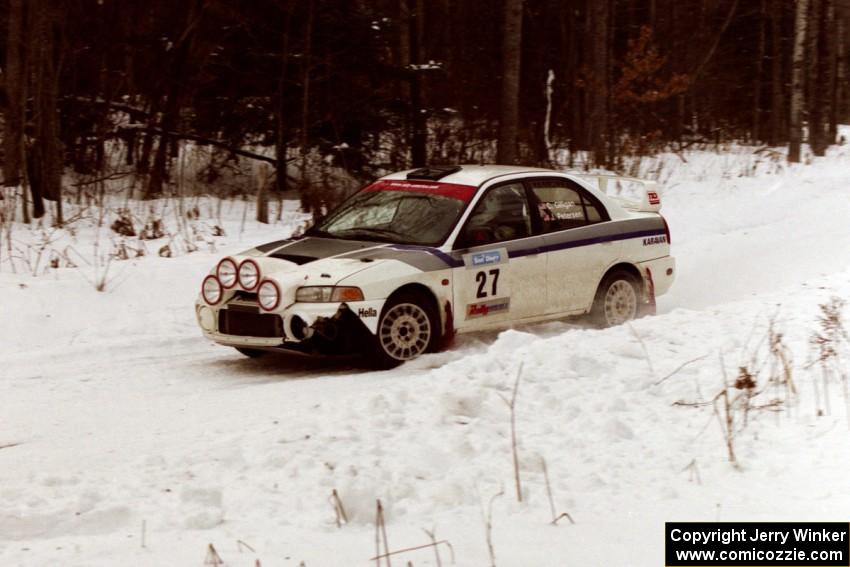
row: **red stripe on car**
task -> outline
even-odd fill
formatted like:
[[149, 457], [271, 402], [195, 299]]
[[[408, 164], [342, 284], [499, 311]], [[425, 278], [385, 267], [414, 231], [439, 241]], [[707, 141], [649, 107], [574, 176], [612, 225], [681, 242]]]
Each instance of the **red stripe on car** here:
[[370, 185], [363, 189], [364, 192], [391, 191], [412, 192], [426, 194], [433, 194], [456, 199], [466, 202], [470, 202], [476, 191], [476, 187], [467, 185], [422, 181], [418, 180], [414, 181], [396, 180], [380, 180]]

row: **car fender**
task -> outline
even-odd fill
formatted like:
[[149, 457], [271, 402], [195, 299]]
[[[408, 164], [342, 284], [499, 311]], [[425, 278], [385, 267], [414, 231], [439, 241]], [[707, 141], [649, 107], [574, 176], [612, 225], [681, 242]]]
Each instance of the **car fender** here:
[[364, 297], [367, 302], [381, 300], [385, 301], [395, 292], [405, 286], [413, 284], [424, 286], [431, 293], [436, 301], [441, 325], [445, 332], [452, 330], [447, 322], [452, 312], [452, 289], [451, 268], [432, 271], [424, 271], [405, 262], [392, 259], [384, 259], [373, 263], [370, 267], [342, 279], [338, 285], [353, 286], [358, 287], [364, 292]]

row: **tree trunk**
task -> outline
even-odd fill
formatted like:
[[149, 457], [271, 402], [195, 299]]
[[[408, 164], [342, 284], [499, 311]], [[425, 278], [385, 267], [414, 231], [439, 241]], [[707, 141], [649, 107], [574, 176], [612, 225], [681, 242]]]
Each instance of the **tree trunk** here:
[[299, 190], [302, 206], [308, 211], [312, 212], [318, 209], [318, 204], [310, 193], [307, 169], [308, 161], [309, 132], [310, 126], [309, 118], [310, 100], [310, 85], [311, 76], [314, 11], [314, 0], [307, 0], [307, 18], [303, 40], [303, 51], [301, 113], [300, 152], [301, 156]]
[[588, 128], [590, 132], [590, 141], [596, 167], [602, 167], [607, 164], [606, 153], [606, 134], [608, 130], [608, 115], [607, 111], [608, 97], [608, 45], [607, 36], [609, 13], [607, 0], [593, 0], [590, 10], [590, 20], [591, 24], [589, 32], [590, 38], [591, 79], [589, 95], [591, 99], [591, 104]]
[[412, 129], [411, 138], [411, 166], [416, 167], [424, 167], [427, 163], [427, 119], [423, 101], [422, 70], [415, 68], [424, 59], [422, 51], [422, 37], [424, 17], [424, 9], [421, 2], [417, 1], [415, 10], [410, 13], [409, 24], [409, 54], [411, 66], [410, 75], [410, 89], [411, 125]]
[[784, 71], [781, 44], [781, 28], [783, 9], [783, 0], [773, 0], [771, 11], [771, 97], [771, 128], [769, 141], [771, 145], [778, 145], [783, 137], [782, 133], [785, 129], [784, 110]]
[[25, 52], [23, 42], [25, 11], [23, 0], [9, 0], [9, 7], [5, 70], [5, 86], [7, 98], [4, 133], [4, 150], [5, 154], [3, 174], [5, 185], [10, 187], [20, 185], [22, 168], [21, 157], [24, 153], [24, 128], [26, 91]]
[[499, 133], [497, 152], [497, 162], [501, 164], [518, 164], [518, 150], [517, 146], [519, 107], [521, 49], [523, 9], [523, 0], [504, 0], [504, 15], [502, 41], [502, 76]]
[[[277, 192], [282, 193], [287, 189], [287, 151], [289, 134], [286, 119], [286, 101], [285, 94], [288, 77], [289, 43], [292, 15], [294, 10], [295, 0], [290, 0], [287, 5], [283, 32], [281, 42], [282, 51], [281, 55], [280, 74], [277, 85], [276, 128], [276, 142], [275, 153], [277, 162], [275, 176], [275, 188]], [[278, 212], [279, 216], [282, 211], [282, 206]]]
[[837, 94], [838, 52], [839, 36], [842, 30], [836, 17], [836, 11], [835, 0], [826, 0], [826, 44], [825, 65], [828, 74], [827, 87], [825, 94], [828, 108], [827, 119], [827, 146], [836, 143], [838, 126], [838, 99]]
[[567, 52], [565, 58], [567, 62], [566, 77], [567, 115], [570, 119], [566, 123], [566, 133], [569, 139], [569, 155], [568, 166], [573, 168], [575, 155], [579, 147], [584, 147], [584, 140], [579, 137], [583, 134], [582, 121], [583, 116], [579, 84], [576, 79], [578, 75], [578, 28], [574, 10], [570, 9], [566, 11], [563, 24], [565, 38], [564, 45]]
[[794, 31], [794, 41], [792, 65], [792, 79], [791, 94], [788, 162], [793, 163], [799, 163], [801, 157], [802, 115], [804, 100], [804, 70], [806, 39], [806, 33], [808, 14], [808, 0], [797, 0]]
[[810, 147], [815, 156], [824, 156], [827, 145], [825, 127], [825, 120], [827, 113], [824, 107], [827, 101], [824, 95], [827, 88], [826, 84], [826, 67], [825, 44], [827, 32], [824, 27], [825, 21], [824, 14], [825, 0], [810, 0], [811, 4], [809, 13], [808, 44], [809, 55], [807, 59], [808, 71], [808, 130]]
[[757, 57], [755, 62], [756, 66], [753, 89], [753, 113], [752, 136], [753, 141], [757, 142], [762, 139], [761, 116], [761, 102], [762, 84], [763, 62], [765, 53], [766, 41], [766, 4], [767, 0], [760, 0], [760, 6], [759, 13]]
[[42, 197], [57, 202], [56, 225], [63, 224], [61, 202], [61, 179], [63, 163], [58, 127], [57, 105], [58, 93], [58, 65], [56, 60], [57, 52], [55, 48], [55, 28], [58, 18], [53, 0], [39, 0], [31, 3], [34, 30], [33, 35], [34, 44], [33, 101], [33, 119], [35, 136], [32, 147], [32, 159], [29, 163], [30, 183], [33, 202], [33, 216], [39, 218], [45, 213]]
[[256, 201], [256, 220], [261, 223], [265, 224], [269, 224], [268, 207], [268, 199], [266, 191], [269, 165], [262, 163], [254, 167], [254, 173], [257, 186]]
[[840, 5], [837, 21], [838, 30], [837, 35], [837, 42], [836, 85], [835, 102], [836, 121], [841, 120], [846, 120], [850, 114], [850, 109], [847, 104], [848, 100], [847, 69], [848, 56], [847, 51], [847, 14]]

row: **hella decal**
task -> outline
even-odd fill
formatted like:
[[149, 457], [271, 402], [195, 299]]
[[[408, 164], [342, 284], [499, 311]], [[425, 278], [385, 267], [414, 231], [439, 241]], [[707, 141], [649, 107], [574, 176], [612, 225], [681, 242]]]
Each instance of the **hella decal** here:
[[489, 301], [471, 304], [467, 306], [466, 318], [468, 319], [486, 316], [509, 311], [509, 299], [498, 299]]
[[658, 244], [662, 244], [667, 243], [666, 235], [661, 235], [659, 236], [654, 236], [643, 239], [643, 245], [646, 246]]
[[359, 317], [363, 318], [367, 318], [376, 317], [378, 314], [376, 309], [372, 307], [366, 308], [359, 308], [357, 313]]

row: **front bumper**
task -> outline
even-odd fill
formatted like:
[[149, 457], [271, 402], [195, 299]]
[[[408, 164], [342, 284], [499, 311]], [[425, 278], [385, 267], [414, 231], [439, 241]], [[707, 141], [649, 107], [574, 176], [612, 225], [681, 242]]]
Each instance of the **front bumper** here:
[[[200, 297], [196, 303], [196, 319], [205, 337], [217, 343], [228, 346], [267, 349], [287, 349], [310, 353], [347, 354], [362, 352], [377, 329], [378, 316], [383, 306], [384, 300], [343, 303], [296, 303], [271, 313], [261, 311], [258, 306], [253, 306], [237, 301], [228, 301], [216, 306], [207, 305]], [[257, 321], [256, 328], [252, 331], [251, 320]], [[234, 324], [233, 320], [239, 318], [239, 325]]]

